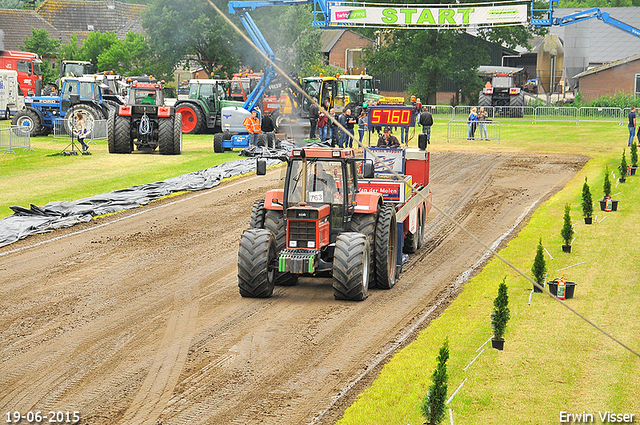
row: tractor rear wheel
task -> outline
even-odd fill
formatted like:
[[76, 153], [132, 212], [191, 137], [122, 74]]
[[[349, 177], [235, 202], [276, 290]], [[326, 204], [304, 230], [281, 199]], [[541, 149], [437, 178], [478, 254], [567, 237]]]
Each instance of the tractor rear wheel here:
[[118, 153], [115, 146], [115, 123], [116, 109], [109, 109], [107, 121], [107, 135], [108, 149], [109, 153]]
[[39, 134], [42, 130], [43, 125], [38, 115], [34, 110], [28, 109], [19, 110], [13, 117], [12, 122], [12, 126], [18, 126], [20, 130], [13, 130], [18, 134], [23, 134], [28, 133], [31, 138]]
[[224, 139], [224, 133], [216, 133], [214, 136], [213, 144], [214, 152], [217, 153], [223, 153], [224, 151], [224, 147], [223, 149], [222, 143]]
[[390, 289], [395, 285], [396, 275], [396, 266], [398, 250], [397, 237], [397, 228], [395, 207], [391, 204], [383, 204], [379, 209], [378, 219], [376, 227], [375, 242], [375, 257], [376, 287], [383, 289]]
[[[276, 243], [276, 250], [279, 254], [286, 246], [286, 222], [282, 211], [268, 210], [265, 213], [264, 224], [264, 228], [270, 231], [274, 235]], [[276, 275], [276, 279], [275, 284], [281, 286], [292, 286], [298, 284], [298, 275], [287, 272], [278, 272]]]
[[265, 200], [258, 200], [254, 202], [251, 214], [250, 221], [250, 225], [249, 223], [250, 228], [265, 228], [265, 213], [264, 204]]
[[180, 113], [182, 118], [182, 132], [186, 134], [197, 134], [201, 133], [204, 122], [204, 116], [199, 107], [195, 105], [189, 103], [185, 103], [177, 106], [176, 112]]
[[273, 294], [276, 273], [275, 264], [276, 252], [275, 239], [272, 233], [265, 229], [247, 229], [242, 234], [239, 246], [238, 257], [238, 281], [239, 291], [242, 297], [263, 298], [269, 297]]
[[159, 118], [158, 129], [158, 141], [159, 153], [162, 155], [173, 155], [173, 121], [171, 117], [165, 118]]
[[522, 118], [524, 115], [524, 108], [525, 104], [524, 93], [519, 94], [510, 96], [509, 100], [509, 104], [510, 108], [511, 117], [516, 118]]
[[77, 135], [77, 128], [75, 123], [77, 114], [82, 113], [85, 122], [86, 136], [90, 135], [94, 129], [95, 121], [101, 120], [105, 119], [101, 111], [99, 111], [90, 104], [76, 104], [68, 110], [65, 116], [64, 124], [66, 132], [73, 137]]
[[182, 152], [182, 117], [180, 113], [174, 113], [173, 130], [173, 150], [174, 155], [180, 155]]
[[377, 213], [369, 214], [363, 214], [355, 213], [352, 217], [349, 227], [349, 231], [364, 234], [367, 238], [369, 245], [369, 249], [370, 265], [369, 269], [370, 273], [369, 282], [369, 287], [375, 287], [375, 237], [377, 217]]
[[335, 244], [333, 267], [333, 278], [334, 298], [340, 300], [361, 301], [367, 298], [369, 285], [369, 274], [370, 261], [369, 254], [370, 250], [367, 236], [360, 233], [350, 232], [339, 234]]
[[481, 93], [480, 92], [478, 102], [478, 106], [483, 107], [489, 107], [493, 105], [491, 105], [492, 99], [492, 97], [493, 96]]
[[131, 118], [117, 115], [115, 117], [114, 139], [115, 141], [114, 143], [115, 153], [126, 154], [130, 154], [132, 151], [132, 142], [130, 134]]
[[424, 221], [422, 217], [423, 213], [419, 212], [418, 213], [416, 228], [416, 232], [414, 233], [409, 232], [405, 235], [403, 252], [408, 254], [412, 254], [416, 252], [422, 245], [422, 240], [424, 233], [423, 225]]

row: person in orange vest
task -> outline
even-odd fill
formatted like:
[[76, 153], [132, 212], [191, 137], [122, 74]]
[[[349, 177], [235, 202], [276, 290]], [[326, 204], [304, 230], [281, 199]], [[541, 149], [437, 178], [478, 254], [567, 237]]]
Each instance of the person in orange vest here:
[[261, 126], [260, 121], [257, 116], [257, 112], [254, 108], [251, 113], [251, 117], [248, 117], [243, 121], [243, 125], [247, 130], [250, 136], [249, 141], [249, 146], [256, 146], [258, 138], [258, 136], [261, 132]]

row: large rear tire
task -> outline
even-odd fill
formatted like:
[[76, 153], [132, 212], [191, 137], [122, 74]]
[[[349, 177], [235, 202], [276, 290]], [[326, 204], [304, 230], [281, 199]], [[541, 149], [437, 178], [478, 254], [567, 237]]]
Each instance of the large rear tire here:
[[480, 92], [478, 102], [478, 106], [483, 107], [489, 107], [493, 105], [491, 105], [492, 99], [492, 97], [493, 96], [481, 93]]
[[[286, 222], [282, 211], [268, 210], [265, 213], [264, 224], [264, 228], [270, 231], [274, 235], [276, 243], [276, 250], [279, 254], [286, 246]], [[298, 284], [298, 275], [287, 272], [277, 272], [276, 277], [275, 284], [279, 286], [292, 286]]]
[[86, 131], [85, 136], [91, 135], [94, 129], [95, 121], [102, 120], [104, 119], [103, 113], [89, 104], [76, 104], [67, 111], [64, 122], [66, 132], [73, 137], [77, 135], [76, 117], [78, 113], [82, 113], [84, 117]]
[[265, 200], [258, 200], [254, 202], [251, 214], [250, 221], [250, 228], [265, 228], [265, 213], [264, 204]]
[[267, 141], [268, 143], [267, 137], [265, 133], [259, 133], [258, 135], [257, 142], [257, 146], [259, 147], [263, 147], [267, 146]]
[[265, 298], [270, 297], [273, 293], [276, 273], [275, 264], [276, 250], [275, 243], [275, 239], [272, 233], [265, 229], [247, 229], [242, 234], [239, 246], [238, 257], [238, 285], [241, 296], [255, 298]]
[[158, 129], [158, 141], [159, 153], [162, 155], [174, 155], [173, 146], [173, 120], [170, 116], [166, 118], [159, 118]]
[[181, 114], [182, 120], [182, 132], [185, 134], [197, 134], [201, 133], [204, 122], [204, 115], [198, 106], [188, 103], [178, 105], [176, 112]]
[[222, 143], [224, 139], [224, 133], [218, 133], [214, 134], [213, 146], [215, 154], [216, 153], [223, 153], [224, 151], [224, 147], [223, 149]]
[[271, 132], [267, 132], [269, 133], [264, 133], [266, 134], [267, 142], [267, 147], [270, 148], [274, 149], [276, 148], [275, 133]]
[[173, 128], [173, 147], [174, 155], [180, 155], [182, 152], [182, 117], [180, 113], [175, 113], [173, 123], [174, 123]]
[[115, 117], [115, 133], [114, 137], [115, 143], [115, 153], [124, 154], [130, 154], [132, 151], [132, 144], [130, 127], [131, 125], [131, 121], [130, 117], [126, 117], [117, 115]]
[[366, 236], [360, 233], [348, 232], [338, 235], [335, 246], [333, 268], [333, 278], [334, 298], [338, 300], [361, 301], [367, 298], [368, 294], [370, 261], [369, 254], [370, 250], [368, 241]]
[[19, 126], [18, 134], [29, 134], [30, 137], [33, 137], [39, 134], [42, 130], [43, 125], [37, 113], [30, 109], [22, 109], [17, 112], [13, 117], [12, 122], [12, 126]]
[[376, 287], [383, 289], [391, 289], [395, 284], [397, 274], [396, 269], [397, 256], [398, 252], [396, 213], [393, 204], [383, 204], [379, 209], [375, 238], [375, 255]]
[[524, 115], [524, 110], [525, 102], [524, 95], [522, 92], [517, 95], [512, 95], [509, 99], [510, 111], [511, 117], [516, 118], [522, 118]]

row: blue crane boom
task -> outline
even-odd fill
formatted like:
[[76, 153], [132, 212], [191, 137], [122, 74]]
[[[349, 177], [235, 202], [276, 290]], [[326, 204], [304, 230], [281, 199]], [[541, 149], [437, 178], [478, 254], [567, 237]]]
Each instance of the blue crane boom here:
[[[598, 19], [610, 25], [637, 37], [640, 37], [640, 30], [636, 28], [611, 17], [609, 13], [601, 11], [599, 8], [592, 8], [579, 12], [574, 13], [560, 18], [553, 16], [553, 8], [558, 5], [558, 0], [550, 0], [548, 9], [535, 9], [532, 1], [532, 13], [531, 24], [535, 26], [547, 27], [552, 26], [564, 26], [594, 18]], [[542, 18], [534, 18], [534, 12], [540, 12], [547, 13], [547, 16]]]

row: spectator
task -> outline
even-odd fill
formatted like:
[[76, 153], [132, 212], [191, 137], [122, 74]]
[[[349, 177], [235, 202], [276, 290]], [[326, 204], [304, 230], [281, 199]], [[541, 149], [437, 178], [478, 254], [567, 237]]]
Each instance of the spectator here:
[[632, 145], [636, 130], [636, 115], [635, 110], [636, 110], [635, 106], [632, 106], [630, 112], [628, 116], [629, 122], [628, 126], [629, 132], [628, 146], [630, 147]]
[[327, 139], [327, 134], [329, 126], [328, 117], [324, 112], [320, 111], [319, 115], [318, 124], [318, 130], [321, 143]]
[[319, 110], [318, 106], [314, 103], [312, 103], [309, 107], [309, 112], [310, 130], [309, 137], [312, 141], [316, 138], [315, 135], [319, 117]]
[[433, 124], [433, 119], [432, 115], [426, 106], [423, 107], [419, 117], [419, 122], [423, 129], [423, 133], [425, 133], [427, 137], [427, 142], [430, 142], [431, 127]]
[[243, 122], [243, 126], [246, 128], [249, 135], [249, 146], [253, 147], [257, 145], [258, 136], [261, 132], [261, 126], [259, 118], [257, 116], [257, 112], [254, 108], [251, 113], [251, 116], [246, 118]]
[[476, 107], [472, 107], [469, 115], [468, 122], [468, 140], [474, 140], [474, 134], [476, 129], [478, 118], [477, 112], [477, 108]]
[[400, 147], [400, 143], [396, 137], [391, 134], [391, 127], [385, 127], [383, 134], [379, 137], [377, 145], [378, 148], [391, 148], [396, 149]]
[[358, 125], [359, 139], [360, 145], [363, 145], [363, 141], [364, 135], [367, 130], [367, 111], [363, 109], [363, 110], [358, 118]]
[[[478, 124], [480, 132], [480, 139], [483, 140], [489, 140], [487, 134], [487, 126], [486, 122], [488, 121], [488, 115], [484, 108], [485, 107], [481, 107], [478, 114]], [[483, 136], [483, 132], [484, 134], [484, 139]]]

